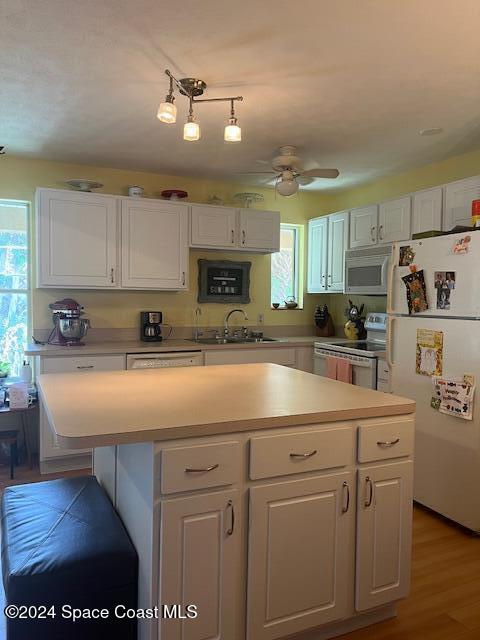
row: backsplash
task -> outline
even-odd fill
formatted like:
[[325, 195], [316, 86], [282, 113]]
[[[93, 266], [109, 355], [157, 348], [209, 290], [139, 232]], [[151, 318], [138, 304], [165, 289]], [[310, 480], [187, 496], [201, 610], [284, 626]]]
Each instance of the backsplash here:
[[330, 294], [326, 295], [322, 295], [320, 304], [326, 304], [332, 317], [337, 335], [343, 335], [343, 326], [347, 319], [345, 315], [345, 309], [349, 307], [349, 299], [360, 308], [363, 303], [364, 307], [364, 315], [369, 312], [379, 311], [380, 312], [386, 312], [387, 300], [387, 296], [366, 296], [339, 294]]

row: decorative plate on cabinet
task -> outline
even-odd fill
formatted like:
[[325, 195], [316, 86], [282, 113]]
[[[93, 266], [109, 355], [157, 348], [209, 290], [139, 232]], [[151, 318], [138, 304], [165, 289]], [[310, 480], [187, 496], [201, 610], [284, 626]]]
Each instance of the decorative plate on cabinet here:
[[86, 192], [90, 192], [94, 189], [98, 189], [103, 187], [103, 184], [95, 181], [84, 179], [72, 179], [66, 181], [66, 184], [70, 186], [74, 189], [78, 191]]

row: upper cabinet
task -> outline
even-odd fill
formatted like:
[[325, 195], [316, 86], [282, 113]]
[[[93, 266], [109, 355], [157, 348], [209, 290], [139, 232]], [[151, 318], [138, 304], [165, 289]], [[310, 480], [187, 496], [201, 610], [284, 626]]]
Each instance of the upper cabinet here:
[[308, 274], [307, 291], [311, 293], [334, 292], [342, 292], [344, 287], [344, 252], [348, 245], [349, 212], [340, 212], [335, 214], [314, 219], [309, 221], [308, 238]]
[[279, 212], [252, 210], [254, 209], [240, 209], [239, 216], [239, 246], [244, 250], [275, 252], [280, 251], [280, 216]]
[[363, 247], [377, 244], [378, 205], [370, 205], [370, 206], [353, 209], [350, 213], [350, 248]]
[[445, 186], [445, 206], [444, 225], [443, 229], [447, 231], [458, 225], [467, 226], [471, 227], [471, 206], [472, 200], [480, 198], [480, 176], [469, 178], [450, 183]]
[[262, 210], [245, 209], [191, 204], [191, 222], [190, 247], [210, 249], [220, 249], [236, 251], [267, 253], [279, 251], [280, 247], [280, 213]]
[[209, 205], [199, 205], [193, 204], [191, 207], [191, 234], [190, 243], [192, 247], [223, 249], [231, 249], [237, 247], [238, 238], [237, 210], [232, 208]]
[[122, 233], [121, 252], [121, 261], [122, 267], [121, 284], [123, 288], [178, 290], [187, 288], [188, 256], [188, 205], [143, 199], [125, 198], [121, 204], [121, 229]]
[[307, 289], [308, 293], [315, 293], [326, 292], [327, 288], [327, 254], [328, 246], [327, 242], [328, 238], [328, 217], [324, 216], [316, 219], [309, 220], [308, 227], [308, 266]]
[[328, 216], [328, 245], [327, 268], [327, 290], [334, 292], [342, 292], [344, 288], [344, 271], [345, 267], [344, 256], [344, 252], [348, 247], [349, 225], [349, 216], [348, 212], [341, 212]]
[[379, 208], [378, 223], [378, 242], [381, 244], [387, 244], [393, 242], [407, 240], [410, 238], [411, 221], [411, 198], [408, 196], [380, 204]]
[[37, 191], [36, 205], [37, 223], [37, 270], [38, 286], [43, 287], [96, 288], [114, 288], [118, 286], [119, 280], [117, 253], [118, 241], [117, 214], [117, 199], [113, 196], [78, 193], [65, 190], [42, 189]]
[[426, 232], [434, 230], [438, 231], [442, 230], [442, 217], [443, 191], [442, 186], [414, 193], [413, 196], [412, 235]]

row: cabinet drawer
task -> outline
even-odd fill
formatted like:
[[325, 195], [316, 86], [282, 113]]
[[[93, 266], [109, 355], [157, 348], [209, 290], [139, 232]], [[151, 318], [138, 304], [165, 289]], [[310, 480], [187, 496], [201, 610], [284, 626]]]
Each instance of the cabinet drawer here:
[[78, 356], [52, 357], [44, 358], [42, 364], [42, 373], [60, 373], [79, 372], [98, 371], [121, 370], [126, 369], [126, 356], [121, 354], [114, 355], [94, 356]]
[[239, 480], [241, 471], [241, 446], [238, 440], [220, 443], [164, 449], [161, 455], [161, 492], [165, 494], [189, 491], [232, 484]]
[[259, 363], [271, 363], [294, 367], [296, 363], [295, 348], [268, 348], [260, 347], [255, 349], [235, 349], [225, 350], [221, 349], [215, 350], [207, 350], [205, 353], [205, 365], [234, 364]]
[[380, 380], [388, 381], [389, 379], [389, 369], [386, 360], [380, 359], [378, 360], [377, 369], [377, 378]]
[[358, 433], [358, 462], [368, 462], [406, 456], [413, 454], [414, 444], [414, 424], [413, 420], [402, 420], [400, 421], [359, 426]]
[[315, 431], [259, 437], [255, 437], [250, 440], [250, 476], [252, 480], [346, 466], [350, 463], [353, 441], [353, 430], [349, 427], [338, 427], [333, 429], [326, 429]]

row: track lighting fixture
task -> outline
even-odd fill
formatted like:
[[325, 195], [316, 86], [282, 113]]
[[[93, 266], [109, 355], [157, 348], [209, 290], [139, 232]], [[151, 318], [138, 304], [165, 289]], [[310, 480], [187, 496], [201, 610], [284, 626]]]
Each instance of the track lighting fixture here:
[[244, 101], [242, 96], [219, 98], [199, 98], [204, 92], [207, 84], [203, 81], [195, 78], [185, 78], [177, 80], [168, 69], [164, 71], [170, 80], [170, 88], [164, 102], [161, 103], [158, 109], [157, 118], [161, 121], [168, 124], [173, 124], [176, 122], [177, 108], [174, 103], [174, 88], [176, 87], [182, 95], [186, 96], [189, 100], [189, 114], [183, 130], [183, 139], [189, 141], [196, 141], [200, 139], [201, 135], [200, 127], [193, 114], [193, 104], [209, 102], [230, 102], [231, 107], [230, 112], [230, 117], [224, 131], [224, 140], [227, 142], [240, 142], [242, 138], [241, 133], [241, 129], [239, 125], [235, 114], [234, 105], [234, 101]]

